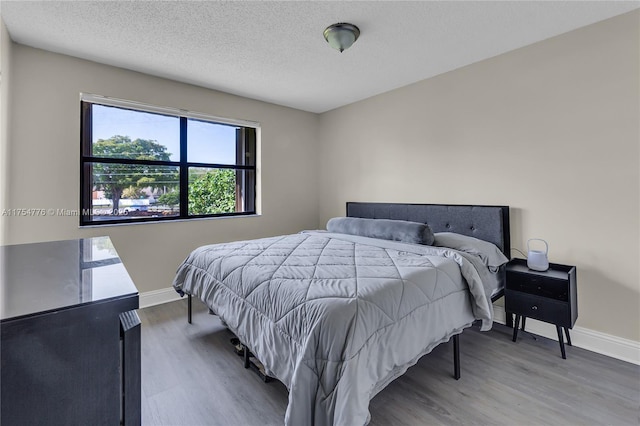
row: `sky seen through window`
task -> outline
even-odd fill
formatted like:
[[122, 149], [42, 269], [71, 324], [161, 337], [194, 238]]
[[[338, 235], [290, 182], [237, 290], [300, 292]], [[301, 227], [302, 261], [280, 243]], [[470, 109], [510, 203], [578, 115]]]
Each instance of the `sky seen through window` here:
[[[170, 161], [180, 161], [180, 137], [179, 118], [172, 116], [150, 113], [94, 104], [92, 125], [93, 143], [101, 139], [108, 139], [115, 135], [128, 136], [131, 140], [140, 139], [154, 140], [158, 143], [167, 147], [167, 152], [171, 154]], [[232, 126], [189, 119], [187, 127], [188, 147], [187, 161], [196, 162], [226, 164], [235, 164], [235, 135], [236, 127]]]

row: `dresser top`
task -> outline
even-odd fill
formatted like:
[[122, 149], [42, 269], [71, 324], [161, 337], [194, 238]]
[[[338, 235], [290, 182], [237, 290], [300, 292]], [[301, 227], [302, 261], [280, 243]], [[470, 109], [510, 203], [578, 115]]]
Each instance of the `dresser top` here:
[[109, 237], [96, 237], [83, 239], [0, 246], [0, 260], [3, 270], [0, 279], [0, 319], [5, 320], [114, 299], [137, 296], [138, 292], [120, 259]]

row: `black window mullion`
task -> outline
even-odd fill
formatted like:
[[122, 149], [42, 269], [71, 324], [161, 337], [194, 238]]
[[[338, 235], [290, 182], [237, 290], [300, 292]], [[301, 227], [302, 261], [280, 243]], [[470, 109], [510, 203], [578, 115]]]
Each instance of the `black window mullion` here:
[[[92, 103], [81, 102], [81, 154], [82, 152], [80, 163], [80, 192], [81, 196], [80, 203], [80, 213], [92, 208], [92, 198], [91, 173], [92, 167], [87, 167], [83, 156], [90, 155], [91, 151], [92, 137]], [[85, 221], [85, 218], [83, 214], [79, 214], [82, 225]]]
[[180, 161], [181, 165], [179, 171], [180, 176], [179, 181], [180, 207], [180, 218], [188, 218], [188, 175], [189, 169], [187, 159], [187, 117], [180, 117]]
[[245, 147], [245, 156], [243, 164], [249, 163], [252, 164], [251, 169], [253, 172], [251, 179], [248, 179], [245, 173], [242, 190], [244, 195], [245, 201], [244, 208], [250, 212], [255, 212], [256, 177], [256, 131], [252, 128], [247, 128], [245, 131], [245, 137], [244, 141]]
[[206, 163], [188, 162], [187, 166], [192, 167], [208, 168], [223, 169], [248, 170], [255, 170], [255, 166], [240, 165], [226, 164], [210, 163]]
[[155, 160], [133, 159], [127, 158], [107, 157], [103, 157], [83, 156], [82, 159], [85, 162], [99, 163], [122, 164], [145, 165], [172, 166], [179, 166], [180, 162], [171, 161]]

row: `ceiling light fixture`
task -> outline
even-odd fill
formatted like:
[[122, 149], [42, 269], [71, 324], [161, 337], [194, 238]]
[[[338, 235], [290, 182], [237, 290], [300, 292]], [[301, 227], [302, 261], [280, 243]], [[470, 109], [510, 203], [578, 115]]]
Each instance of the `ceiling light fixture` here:
[[324, 30], [324, 37], [331, 47], [342, 52], [350, 47], [358, 38], [360, 34], [360, 31], [358, 27], [352, 24], [346, 23], [337, 23], [332, 25], [331, 25]]

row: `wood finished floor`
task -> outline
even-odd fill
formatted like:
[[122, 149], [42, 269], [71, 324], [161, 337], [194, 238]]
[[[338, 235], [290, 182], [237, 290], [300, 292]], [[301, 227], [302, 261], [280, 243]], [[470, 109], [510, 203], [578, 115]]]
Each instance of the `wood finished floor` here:
[[[466, 330], [461, 336], [462, 377], [458, 382], [452, 378], [452, 342], [442, 344], [377, 395], [370, 403], [371, 426], [468, 425], [640, 425], [640, 367], [574, 347], [567, 347], [567, 360], [561, 359], [557, 342], [523, 333], [516, 344], [510, 341], [511, 330], [497, 323], [491, 332], [480, 332], [474, 328]], [[201, 425], [246, 426], [282, 425], [287, 403], [287, 389], [277, 381], [264, 384], [256, 374], [243, 368], [242, 359], [233, 352], [229, 340], [231, 335], [202, 304], [194, 300], [193, 324], [186, 323], [186, 301], [182, 300], [139, 310], [142, 326], [142, 424], [148, 426], [197, 426]]]

